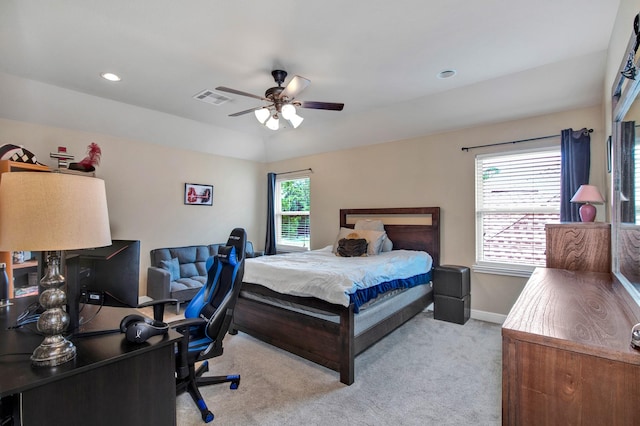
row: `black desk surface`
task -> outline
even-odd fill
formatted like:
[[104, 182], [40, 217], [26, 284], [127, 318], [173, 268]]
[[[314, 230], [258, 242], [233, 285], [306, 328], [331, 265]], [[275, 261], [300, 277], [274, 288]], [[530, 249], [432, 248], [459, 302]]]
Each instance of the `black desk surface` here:
[[[115, 333], [84, 337], [74, 337], [70, 339], [76, 347], [76, 356], [74, 360], [55, 367], [32, 367], [30, 357], [31, 353], [43, 341], [43, 336], [38, 333], [35, 322], [14, 330], [8, 327], [15, 325], [17, 317], [38, 298], [32, 297], [12, 299], [13, 305], [0, 308], [0, 397], [15, 394], [51, 382], [75, 375], [94, 368], [121, 360], [161, 346], [171, 345], [180, 338], [180, 334], [171, 329], [167, 335], [153, 337], [143, 344], [128, 343], [123, 333]], [[100, 306], [86, 305], [81, 314], [85, 321], [92, 319], [81, 327], [81, 332], [118, 329], [122, 317], [132, 313], [140, 313], [133, 309], [104, 307], [93, 317]]]

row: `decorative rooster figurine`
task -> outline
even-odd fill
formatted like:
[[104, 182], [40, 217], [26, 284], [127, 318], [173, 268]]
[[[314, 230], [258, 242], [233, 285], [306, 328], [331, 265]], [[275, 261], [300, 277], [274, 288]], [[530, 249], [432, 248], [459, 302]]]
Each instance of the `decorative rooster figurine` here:
[[73, 163], [69, 164], [68, 168], [70, 169], [82, 171], [87, 172], [91, 172], [95, 170], [95, 166], [99, 165], [100, 161], [101, 153], [101, 149], [97, 144], [92, 142], [88, 147], [87, 156], [83, 160], [78, 163]]

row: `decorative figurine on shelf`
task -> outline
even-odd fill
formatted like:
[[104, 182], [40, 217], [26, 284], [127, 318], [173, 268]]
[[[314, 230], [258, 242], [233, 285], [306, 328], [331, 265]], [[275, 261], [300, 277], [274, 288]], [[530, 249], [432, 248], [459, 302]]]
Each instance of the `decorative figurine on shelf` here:
[[99, 165], [101, 154], [101, 149], [97, 144], [92, 142], [88, 147], [87, 156], [81, 161], [77, 163], [70, 163], [68, 167], [69, 169], [81, 171], [86, 172], [90, 172], [95, 171], [95, 166]]
[[58, 146], [58, 149], [56, 153], [50, 153], [50, 157], [58, 160], [58, 169], [68, 168], [70, 162], [74, 159], [73, 155], [67, 153], [67, 148], [63, 146]]
[[0, 146], [0, 160], [8, 160], [16, 162], [35, 164], [40, 164], [37, 160], [35, 155], [24, 147], [11, 144], [4, 144]]

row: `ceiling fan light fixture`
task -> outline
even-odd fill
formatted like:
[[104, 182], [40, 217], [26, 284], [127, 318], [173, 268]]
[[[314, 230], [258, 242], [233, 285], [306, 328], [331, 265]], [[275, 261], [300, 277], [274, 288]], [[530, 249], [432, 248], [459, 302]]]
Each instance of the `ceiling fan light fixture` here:
[[282, 117], [288, 120], [292, 119], [290, 118], [296, 115], [296, 110], [294, 106], [295, 105], [289, 104], [284, 104], [281, 109], [281, 113]]
[[265, 123], [270, 116], [270, 112], [268, 108], [260, 108], [254, 112], [256, 118], [261, 124], [265, 124]]
[[265, 124], [266, 127], [274, 131], [279, 129], [279, 120], [277, 115], [275, 114], [267, 120]]
[[304, 118], [294, 113], [294, 115], [288, 118], [289, 121], [295, 129], [296, 128], [301, 124], [304, 119]]
[[[277, 86], [267, 89], [264, 96], [260, 96], [234, 89], [222, 86], [215, 87], [217, 91], [227, 92], [236, 95], [244, 96], [271, 103], [267, 106], [260, 106], [231, 114], [228, 116], [235, 117], [254, 112], [257, 120], [262, 124], [272, 130], [278, 130], [280, 126], [279, 119], [280, 115], [291, 124], [296, 129], [305, 119], [297, 115], [297, 108], [324, 110], [342, 111], [345, 104], [341, 103], [310, 101], [300, 101], [296, 99], [301, 92], [310, 84], [309, 79], [295, 75], [284, 88], [283, 84], [287, 74], [284, 70], [275, 70], [271, 73]], [[269, 117], [270, 113], [274, 116]]]

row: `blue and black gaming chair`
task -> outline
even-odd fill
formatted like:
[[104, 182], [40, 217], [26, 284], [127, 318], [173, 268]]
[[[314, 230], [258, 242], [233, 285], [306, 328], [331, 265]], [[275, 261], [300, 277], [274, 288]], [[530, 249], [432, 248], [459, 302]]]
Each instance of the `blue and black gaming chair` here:
[[[237, 389], [240, 382], [240, 375], [213, 376], [201, 377], [208, 369], [207, 359], [222, 355], [223, 349], [222, 342], [229, 328], [243, 278], [246, 240], [246, 231], [241, 228], [236, 228], [231, 233], [225, 247], [220, 247], [217, 254], [208, 261], [212, 264], [208, 268], [208, 281], [190, 302], [185, 311], [185, 319], [170, 323], [170, 325], [184, 335], [179, 344], [176, 354], [176, 390], [177, 394], [187, 391], [196, 403], [205, 422], [213, 421], [214, 415], [207, 407], [198, 388], [200, 386], [229, 382], [231, 389]], [[204, 361], [199, 368], [195, 370], [195, 362]]]

